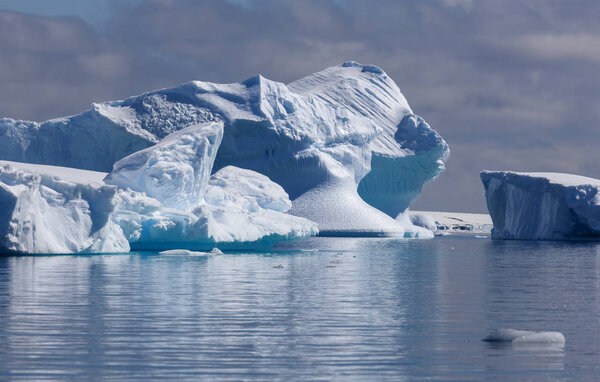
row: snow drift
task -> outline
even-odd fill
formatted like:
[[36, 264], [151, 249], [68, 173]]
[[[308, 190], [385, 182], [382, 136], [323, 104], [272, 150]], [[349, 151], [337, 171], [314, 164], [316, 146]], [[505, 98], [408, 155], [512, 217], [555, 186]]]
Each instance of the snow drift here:
[[[316, 221], [323, 232], [384, 233], [411, 236], [431, 236], [430, 231], [413, 225], [401, 215], [419, 194], [424, 183], [439, 175], [449, 151], [447, 144], [423, 119], [413, 114], [406, 100], [397, 86], [380, 68], [349, 62], [311, 75], [287, 85], [256, 76], [240, 83], [222, 84], [195, 81], [173, 88], [147, 93], [121, 101], [94, 104], [91, 109], [79, 115], [40, 123], [0, 119], [0, 159], [65, 166], [109, 172], [115, 162], [128, 155], [156, 144], [172, 133], [208, 122], [224, 122], [222, 140], [217, 152], [206, 152], [207, 159], [214, 159], [213, 173], [230, 165], [259, 172], [284, 188], [293, 203], [290, 213]], [[136, 182], [128, 185], [133, 190], [144, 188], [149, 196], [169, 191], [169, 185], [148, 174], [136, 177]], [[179, 206], [184, 200], [180, 192], [173, 192], [166, 204]], [[116, 174], [110, 181], [122, 186]], [[177, 181], [183, 180], [187, 174], [176, 174]], [[149, 182], [155, 182], [156, 188], [146, 188]], [[143, 162], [146, 154], [139, 154], [138, 161]], [[125, 177], [135, 176], [134, 170]]]
[[497, 172], [483, 171], [481, 177], [485, 190], [487, 206], [493, 221], [492, 237], [507, 239], [552, 239], [557, 240], [592, 237], [600, 238], [600, 180], [575, 175], [555, 173], [535, 173]]

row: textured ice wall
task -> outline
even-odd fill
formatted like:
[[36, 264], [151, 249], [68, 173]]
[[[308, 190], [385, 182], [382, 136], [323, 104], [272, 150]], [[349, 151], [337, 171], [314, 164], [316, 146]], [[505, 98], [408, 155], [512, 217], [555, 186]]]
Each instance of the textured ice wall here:
[[94, 173], [63, 168], [4, 162], [0, 162], [0, 250], [4, 251], [26, 253], [120, 252], [129, 252], [129, 245], [120, 227], [109, 218], [114, 209], [115, 186], [105, 186]]
[[483, 171], [481, 177], [484, 186], [488, 209], [493, 221], [492, 237], [508, 239], [565, 239], [589, 237], [600, 237], [600, 180], [575, 175], [554, 173], [533, 173], [497, 172]]

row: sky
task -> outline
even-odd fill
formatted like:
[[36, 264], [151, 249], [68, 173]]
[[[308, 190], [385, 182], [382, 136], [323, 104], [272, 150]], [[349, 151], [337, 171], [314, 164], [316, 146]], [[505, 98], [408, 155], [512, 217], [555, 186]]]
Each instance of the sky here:
[[350, 60], [380, 66], [399, 85], [415, 113], [420, 115], [446, 139], [452, 152], [445, 172], [434, 182], [427, 183], [413, 210], [486, 212], [479, 172], [483, 170], [548, 171], [575, 173], [600, 179], [600, 129], [598, 125], [600, 118], [600, 2], [593, 0], [295, 0], [124, 0], [0, 0], [0, 117], [40, 121], [81, 112], [95, 102], [117, 99], [194, 80], [235, 83], [259, 73], [270, 79], [287, 83], [316, 71]]

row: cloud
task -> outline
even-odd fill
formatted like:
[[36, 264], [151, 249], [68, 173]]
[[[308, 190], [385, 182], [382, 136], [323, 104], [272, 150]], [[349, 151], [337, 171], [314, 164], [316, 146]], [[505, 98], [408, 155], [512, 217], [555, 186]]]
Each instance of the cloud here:
[[590, 0], [556, 1], [538, 0], [474, 1], [324, 0], [285, 1], [279, 0], [231, 1], [211, 0], [145, 0], [127, 8], [114, 4], [107, 23], [93, 27], [74, 17], [45, 17], [0, 11], [0, 116], [40, 120], [80, 112], [94, 102], [119, 98], [196, 79], [220, 82], [237, 82], [258, 73], [284, 83], [349, 59], [379, 65], [397, 82], [413, 108], [446, 138], [453, 151], [446, 173], [427, 187], [414, 208], [483, 211], [485, 207], [477, 173], [484, 168], [557, 171], [569, 171], [600, 178], [596, 148], [600, 141], [597, 64], [600, 57], [600, 26], [594, 18], [600, 11], [600, 3]]
[[600, 62], [600, 35], [578, 34], [566, 34], [558, 35], [544, 34], [542, 35], [528, 35], [520, 36], [515, 42], [515, 47], [524, 54], [550, 61], [563, 60], [570, 60], [574, 61], [585, 60], [595, 63]]

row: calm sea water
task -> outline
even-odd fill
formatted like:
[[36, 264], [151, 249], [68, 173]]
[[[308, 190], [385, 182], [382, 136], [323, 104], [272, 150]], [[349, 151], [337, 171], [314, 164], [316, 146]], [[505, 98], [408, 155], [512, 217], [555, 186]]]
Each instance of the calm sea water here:
[[[271, 253], [240, 253], [209, 257], [161, 255], [154, 253], [135, 253], [124, 255], [0, 257], [0, 380], [126, 380], [149, 379], [195, 380], [403, 380], [597, 380], [600, 376], [600, 243], [529, 242], [449, 237], [430, 240], [400, 240], [369, 238], [316, 238], [305, 242], [279, 247]], [[566, 346], [494, 346], [480, 340], [496, 327], [538, 330], [558, 330], [566, 336]]]

